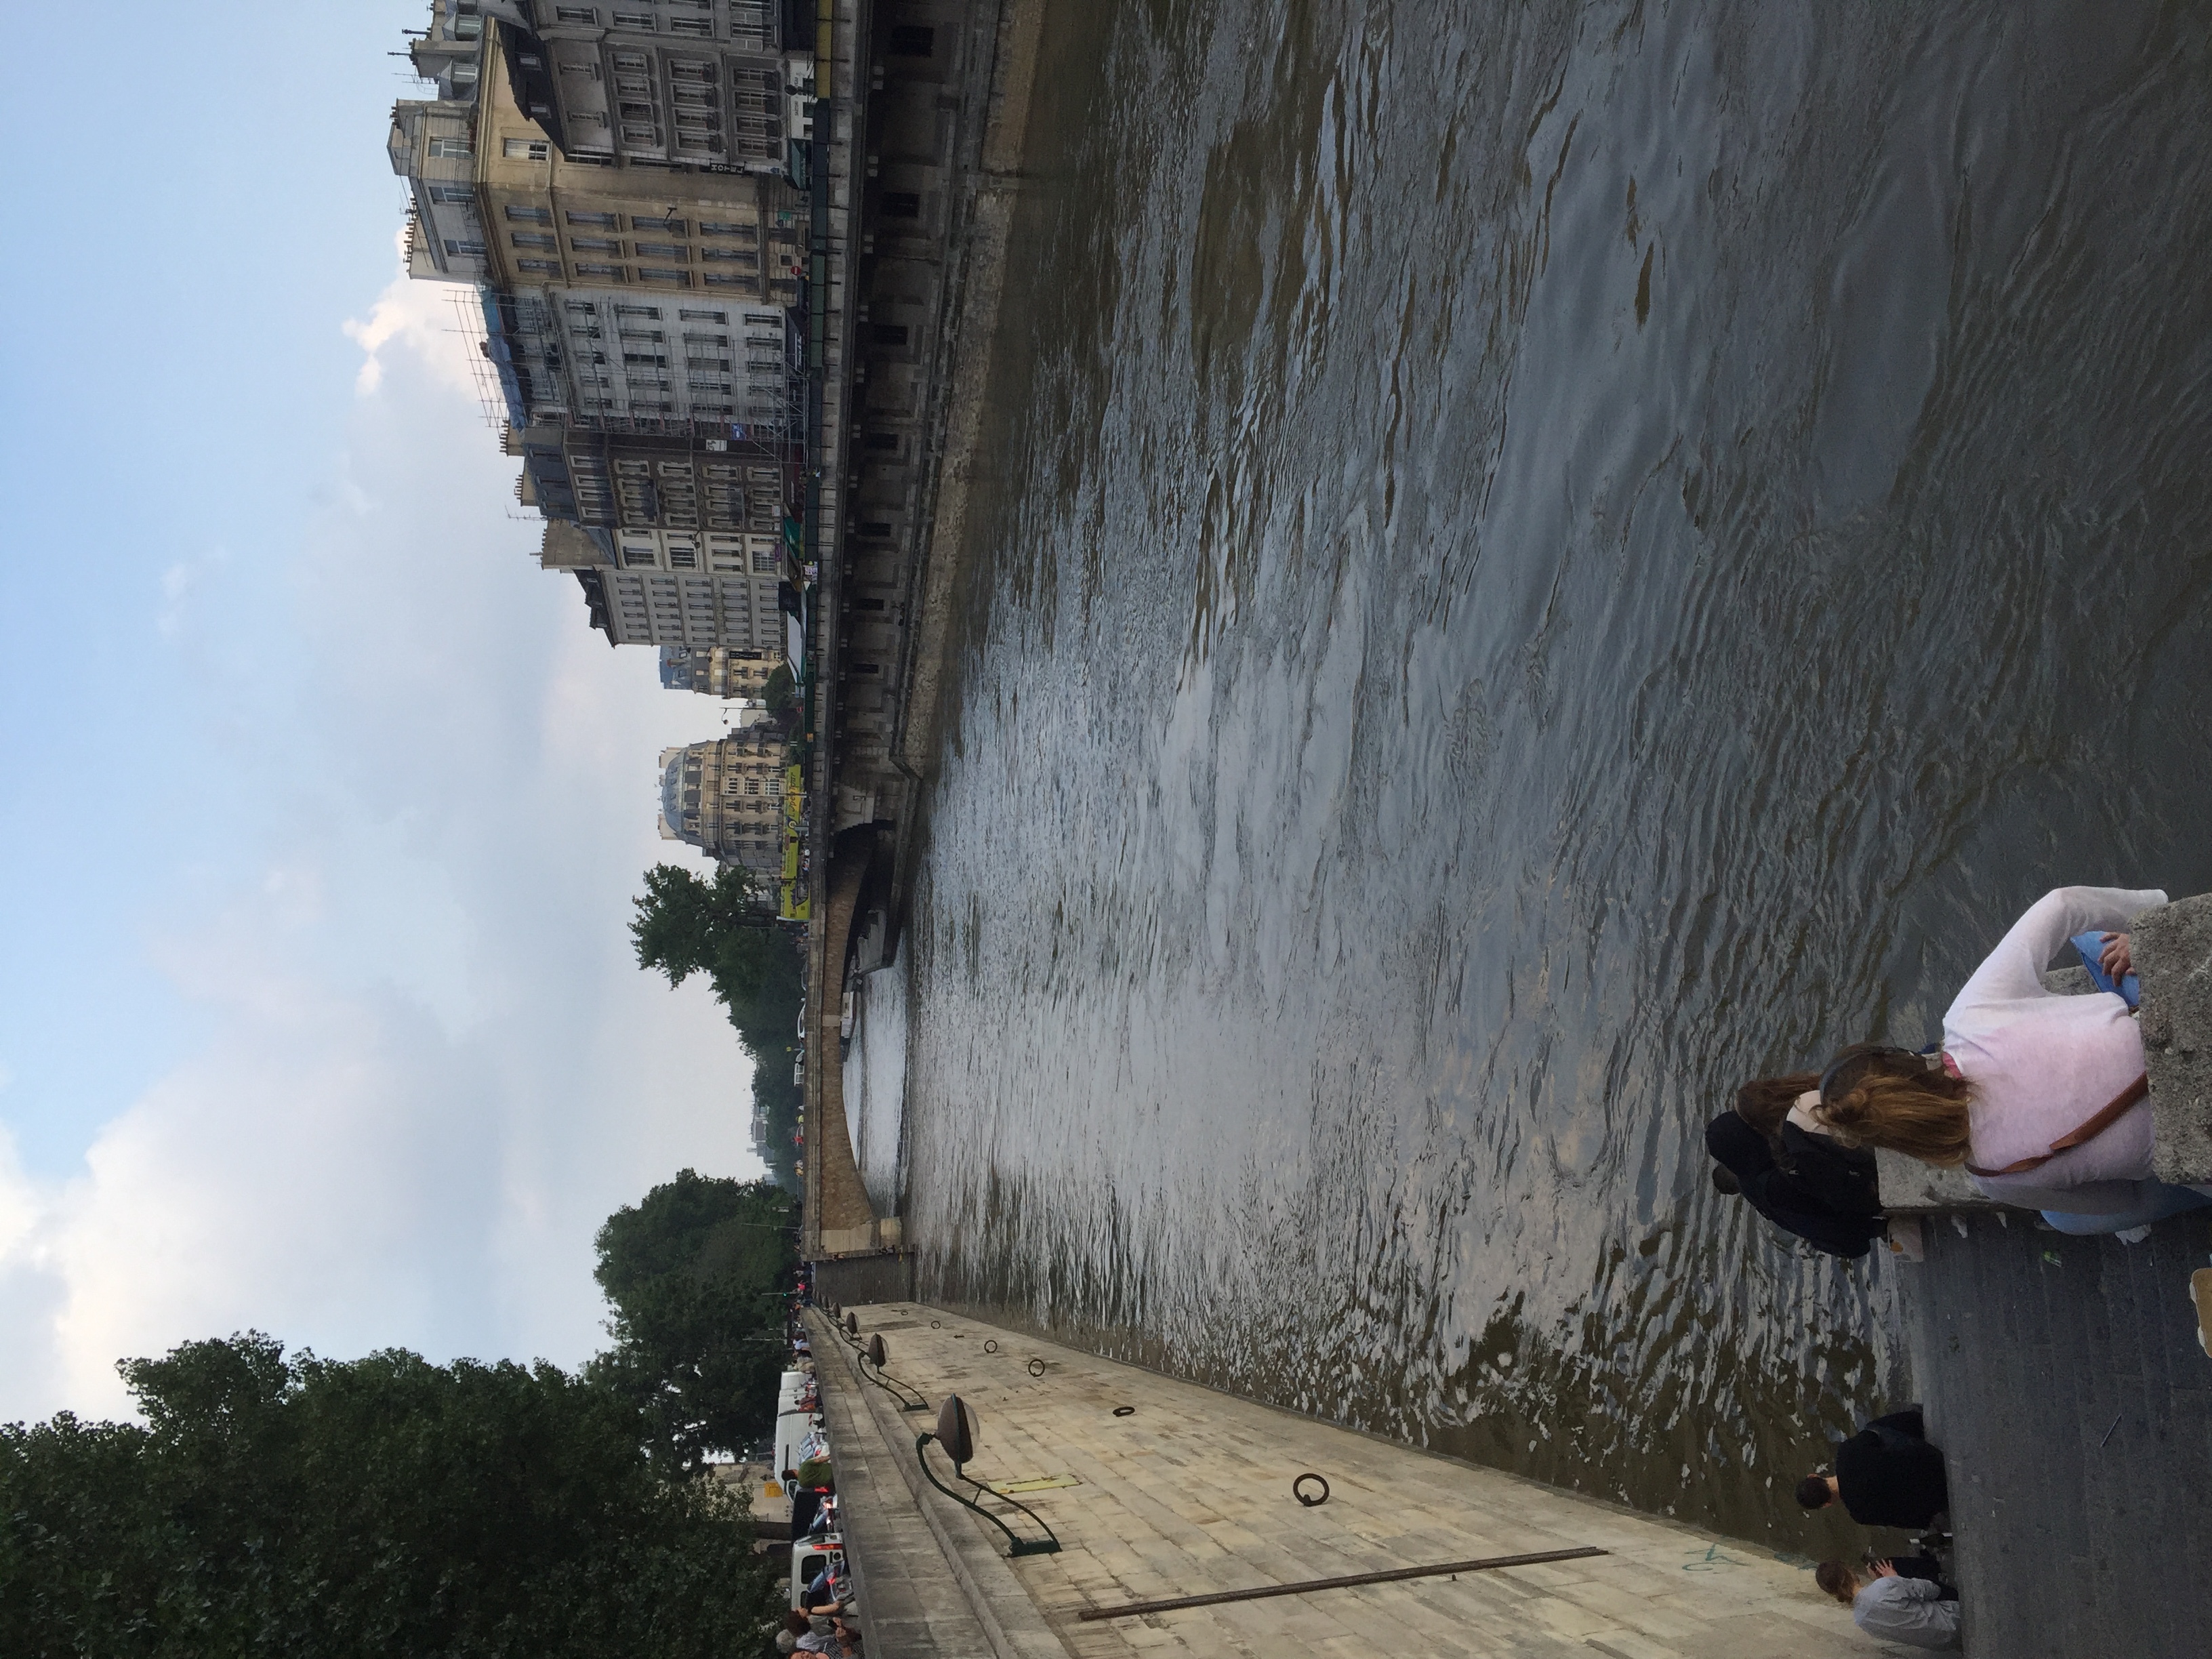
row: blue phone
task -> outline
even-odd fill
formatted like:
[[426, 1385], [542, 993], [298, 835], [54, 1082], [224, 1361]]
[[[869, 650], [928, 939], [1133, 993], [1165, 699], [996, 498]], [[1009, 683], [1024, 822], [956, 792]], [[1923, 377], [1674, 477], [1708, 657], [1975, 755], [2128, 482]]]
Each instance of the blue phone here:
[[2103, 933], [2091, 932], [2072, 937], [2071, 942], [2100, 990], [2119, 994], [2130, 1009], [2139, 1006], [2140, 987], [2138, 976], [2130, 971], [2117, 984], [2102, 966]]

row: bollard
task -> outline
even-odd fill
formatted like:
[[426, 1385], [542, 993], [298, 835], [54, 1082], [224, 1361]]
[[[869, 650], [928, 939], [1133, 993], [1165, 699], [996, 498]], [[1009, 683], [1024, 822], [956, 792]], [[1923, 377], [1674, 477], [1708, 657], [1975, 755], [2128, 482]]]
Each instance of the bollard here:
[[[924, 1431], [915, 1437], [915, 1455], [924, 1475], [939, 1492], [994, 1524], [1009, 1539], [1011, 1557], [1058, 1553], [1062, 1547], [1046, 1522], [1026, 1506], [1007, 1494], [992, 1492], [990, 1488], [964, 1474], [964, 1464], [973, 1459], [975, 1427], [972, 1413], [958, 1395], [948, 1395], [941, 1407], [935, 1435]], [[988, 1492], [1027, 1516], [1047, 1534], [1042, 1540], [1025, 1540], [1018, 1536], [1003, 1520], [972, 1499], [953, 1491], [937, 1478], [925, 1453], [933, 1439], [942, 1445], [954, 1466], [955, 1477], [980, 1492]]]

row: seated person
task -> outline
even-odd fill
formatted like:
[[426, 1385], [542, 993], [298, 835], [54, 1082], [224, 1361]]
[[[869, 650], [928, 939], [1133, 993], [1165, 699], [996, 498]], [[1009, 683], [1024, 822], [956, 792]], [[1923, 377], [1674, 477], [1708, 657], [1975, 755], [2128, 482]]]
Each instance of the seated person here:
[[1933, 1564], [1923, 1558], [1917, 1562], [1876, 1560], [1857, 1571], [1836, 1560], [1823, 1561], [1816, 1570], [1815, 1581], [1820, 1589], [1851, 1608], [1855, 1625], [1871, 1638], [1934, 1650], [1958, 1646], [1960, 1639], [1960, 1609], [1956, 1591], [1940, 1584], [1934, 1577]]
[[801, 1610], [811, 1618], [826, 1618], [837, 1613], [842, 1607], [837, 1590], [832, 1586], [830, 1571], [826, 1568], [805, 1586], [801, 1597]]
[[1863, 1257], [1884, 1231], [1871, 1153], [1838, 1142], [1821, 1125], [1794, 1109], [1803, 1097], [1816, 1097], [1814, 1073], [1753, 1080], [1739, 1091], [1735, 1109], [1711, 1121], [1705, 1131], [1715, 1186], [1723, 1193], [1740, 1194], [1765, 1219], [1823, 1252], [1849, 1258]]
[[779, 1650], [785, 1653], [803, 1653], [830, 1656], [835, 1659], [858, 1645], [858, 1632], [840, 1620], [813, 1617], [795, 1610], [787, 1614], [778, 1638]]
[[[1889, 1148], [1938, 1166], [1964, 1166], [1977, 1189], [1998, 1201], [2073, 1215], [2131, 1215], [2148, 1200], [2173, 1193], [2151, 1180], [2152, 1124], [2141, 1034], [2122, 996], [2110, 993], [2065, 995], [2045, 988], [2041, 971], [2063, 945], [2081, 932], [2123, 928], [2136, 912], [2166, 903], [2162, 890], [2057, 889], [2031, 907], [1976, 970], [1944, 1015], [1942, 1054], [1931, 1059], [1864, 1045], [1844, 1051], [1820, 1080], [1815, 1116], [1849, 1142]], [[2101, 966], [2122, 978], [2133, 964], [2128, 935], [2112, 931]]]
[[1875, 1419], [1837, 1448], [1833, 1475], [1808, 1475], [1796, 1489], [1799, 1503], [1808, 1510], [1820, 1510], [1839, 1498], [1852, 1518], [1862, 1525], [1916, 1528], [1926, 1527], [1948, 1508], [1948, 1482], [1941, 1450], [1925, 1440], [1923, 1416], [1917, 1407]]

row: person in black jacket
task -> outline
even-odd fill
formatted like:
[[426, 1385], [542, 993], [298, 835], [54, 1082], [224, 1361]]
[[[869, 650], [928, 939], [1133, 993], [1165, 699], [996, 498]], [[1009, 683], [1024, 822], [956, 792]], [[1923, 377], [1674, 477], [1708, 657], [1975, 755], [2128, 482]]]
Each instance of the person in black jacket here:
[[1884, 1230], [1871, 1153], [1806, 1131], [1788, 1117], [1792, 1102], [1817, 1085], [1817, 1076], [1810, 1073], [1753, 1080], [1739, 1091], [1735, 1109], [1712, 1120], [1705, 1131], [1717, 1188], [1741, 1195], [1768, 1221], [1829, 1254], [1850, 1258], [1863, 1257]]
[[1923, 1413], [1917, 1406], [1875, 1419], [1837, 1447], [1832, 1475], [1808, 1475], [1799, 1484], [1796, 1495], [1802, 1506], [1815, 1510], [1839, 1499], [1854, 1520], [1863, 1525], [1916, 1528], [1926, 1527], [1948, 1507], [1948, 1482], [1942, 1452], [1926, 1439]]

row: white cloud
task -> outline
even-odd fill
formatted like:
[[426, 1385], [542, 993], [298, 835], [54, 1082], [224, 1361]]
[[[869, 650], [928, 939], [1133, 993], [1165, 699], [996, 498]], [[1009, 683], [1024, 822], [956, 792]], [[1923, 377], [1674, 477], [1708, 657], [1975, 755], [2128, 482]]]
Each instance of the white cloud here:
[[[249, 876], [157, 930], [150, 958], [198, 1012], [205, 1040], [112, 1116], [69, 1179], [33, 1181], [0, 1135], [0, 1418], [121, 1410], [115, 1359], [251, 1326], [337, 1356], [386, 1346], [578, 1363], [604, 1340], [589, 1245], [600, 1220], [686, 1164], [711, 1173], [757, 1173], [747, 1144], [750, 1079], [733, 1033], [701, 983], [676, 993], [635, 966], [625, 927], [643, 867], [669, 854], [653, 831], [653, 763], [659, 747], [715, 729], [708, 700], [659, 690], [651, 653], [611, 651], [587, 628], [576, 589], [526, 557], [535, 528], [510, 518], [512, 465], [492, 445], [446, 339], [380, 306], [361, 331], [378, 391], [360, 404], [343, 477], [291, 561], [285, 625], [303, 680], [247, 712], [237, 747], [260, 834]], [[207, 649], [250, 656], [262, 641], [222, 635], [231, 607], [206, 607]]]
[[218, 546], [199, 557], [174, 561], [164, 569], [161, 581], [161, 600], [155, 617], [157, 630], [164, 636], [175, 636], [185, 624], [187, 602], [205, 582], [209, 576], [231, 562], [228, 550]]
[[296, 960], [308, 930], [286, 925], [280, 898], [173, 951], [173, 969], [199, 985], [218, 1017], [216, 1041], [167, 1076], [100, 1134], [77, 1179], [40, 1189], [0, 1146], [0, 1305], [13, 1323], [0, 1415], [121, 1409], [115, 1359], [251, 1326], [338, 1354], [399, 1344], [434, 1353], [543, 1354], [574, 1365], [595, 1346], [601, 1311], [590, 1274], [590, 1236], [605, 1214], [686, 1161], [730, 1173], [742, 1168], [742, 1076], [728, 1029], [702, 995], [672, 994], [607, 950], [591, 951], [599, 1008], [580, 1008], [556, 988], [545, 1006], [490, 1018], [458, 1041], [400, 988], [336, 992]]
[[464, 284], [410, 279], [405, 273], [405, 230], [403, 227], [394, 238], [401, 270], [374, 302], [367, 320], [349, 319], [341, 323], [343, 332], [362, 348], [365, 358], [356, 380], [356, 395], [367, 398], [380, 392], [386, 373], [385, 349], [396, 341], [405, 346], [447, 386], [473, 394], [477, 371], [470, 359], [482, 337], [481, 322], [470, 319], [465, 307], [474, 305], [473, 289]]

